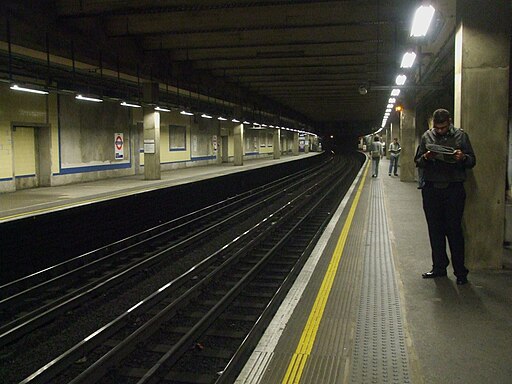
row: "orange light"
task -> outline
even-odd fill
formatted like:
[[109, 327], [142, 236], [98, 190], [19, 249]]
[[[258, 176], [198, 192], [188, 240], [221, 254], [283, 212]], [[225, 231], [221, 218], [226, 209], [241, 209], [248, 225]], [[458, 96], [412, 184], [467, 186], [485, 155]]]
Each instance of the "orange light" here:
[[399, 112], [402, 111], [403, 107], [402, 109], [402, 106], [398, 105], [395, 107], [395, 111]]

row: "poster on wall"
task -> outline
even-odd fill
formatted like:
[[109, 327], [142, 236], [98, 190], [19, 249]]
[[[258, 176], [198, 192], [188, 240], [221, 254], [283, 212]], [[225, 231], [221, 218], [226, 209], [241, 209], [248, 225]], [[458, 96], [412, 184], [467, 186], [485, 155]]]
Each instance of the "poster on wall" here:
[[305, 150], [305, 143], [306, 141], [304, 136], [299, 136], [299, 152], [304, 152]]
[[120, 160], [124, 159], [124, 144], [123, 133], [115, 133], [115, 160]]
[[153, 139], [144, 139], [144, 153], [147, 154], [154, 154], [155, 152], [155, 140]]

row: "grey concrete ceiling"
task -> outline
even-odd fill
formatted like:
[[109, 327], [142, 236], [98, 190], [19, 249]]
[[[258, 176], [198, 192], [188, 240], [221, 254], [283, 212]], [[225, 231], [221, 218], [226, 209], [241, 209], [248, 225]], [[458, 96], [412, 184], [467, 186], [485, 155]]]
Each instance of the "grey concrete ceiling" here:
[[[421, 53], [421, 64], [409, 73], [408, 86], [414, 85], [423, 92], [449, 85], [453, 66], [453, 39], [454, 19], [449, 0], [433, 2], [437, 9], [433, 35], [418, 42], [409, 38], [412, 15], [420, 2], [408, 0], [327, 1], [313, 0], [224, 1], [220, 0], [57, 0], [53, 1], [3, 1], [1, 6], [9, 23], [11, 42], [45, 50], [86, 61], [100, 63], [102, 67], [125, 71], [218, 98], [241, 104], [250, 109], [267, 111], [303, 121], [312, 126], [334, 128], [356, 134], [365, 133], [379, 125], [404, 52], [409, 48]], [[361, 84], [368, 88], [368, 93], [362, 96], [358, 91]]]

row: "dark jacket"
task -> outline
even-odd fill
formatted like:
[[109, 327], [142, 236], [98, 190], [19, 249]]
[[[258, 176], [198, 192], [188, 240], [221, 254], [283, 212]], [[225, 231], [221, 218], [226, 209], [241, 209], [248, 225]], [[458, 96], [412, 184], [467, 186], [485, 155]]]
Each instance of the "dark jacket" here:
[[[462, 182], [466, 180], [466, 169], [473, 168], [476, 164], [476, 158], [468, 136], [463, 130], [450, 125], [448, 132], [443, 136], [439, 135], [433, 130], [426, 131], [422, 136], [419, 148], [415, 157], [415, 161], [418, 167], [423, 169], [423, 177], [426, 182], [446, 183], [455, 182]], [[445, 155], [441, 155], [437, 158], [427, 160], [422, 156], [428, 151], [427, 144], [434, 144], [459, 149], [465, 154], [465, 159], [458, 162], [445, 161], [441, 160]]]

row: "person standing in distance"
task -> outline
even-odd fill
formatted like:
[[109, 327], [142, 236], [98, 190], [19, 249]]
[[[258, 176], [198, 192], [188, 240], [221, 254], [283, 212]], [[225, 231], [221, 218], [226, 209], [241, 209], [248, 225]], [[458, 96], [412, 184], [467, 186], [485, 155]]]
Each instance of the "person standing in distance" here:
[[374, 135], [374, 140], [371, 145], [372, 170], [372, 177], [375, 178], [378, 176], [379, 166], [380, 160], [383, 155], [383, 145], [378, 135]]
[[437, 109], [433, 114], [433, 129], [427, 130], [422, 136], [419, 149], [415, 157], [416, 165], [423, 170], [424, 185], [422, 189], [423, 208], [427, 222], [432, 253], [432, 270], [422, 274], [422, 278], [433, 278], [447, 276], [446, 268], [449, 264], [446, 248], [446, 239], [448, 239], [452, 264], [457, 285], [466, 284], [468, 271], [465, 265], [465, 251], [462, 221], [466, 196], [463, 184], [466, 179], [466, 170], [474, 167], [476, 163], [476, 158], [468, 136], [462, 129], [455, 128], [451, 122], [450, 112], [445, 109]]
[[398, 141], [398, 138], [394, 138], [392, 143], [391, 143], [389, 147], [390, 157], [389, 169], [388, 173], [390, 177], [393, 169], [393, 172], [394, 176], [398, 176], [397, 170], [399, 157], [400, 155], [401, 147]]

